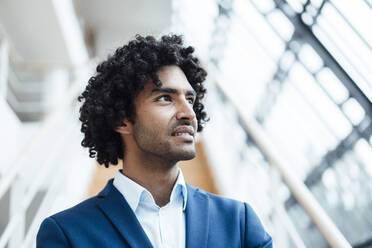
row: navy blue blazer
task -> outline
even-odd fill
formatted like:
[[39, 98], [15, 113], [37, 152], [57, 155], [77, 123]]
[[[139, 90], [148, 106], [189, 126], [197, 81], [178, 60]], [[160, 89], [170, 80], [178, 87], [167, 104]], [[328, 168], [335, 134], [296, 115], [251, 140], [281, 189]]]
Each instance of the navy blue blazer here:
[[[37, 248], [85, 247], [90, 248], [117, 248], [129, 247], [136, 248], [147, 248], [152, 246], [134, 213], [122, 195], [113, 185], [112, 178], [103, 190], [96, 196], [84, 201], [78, 205], [47, 218], [41, 224], [37, 237]], [[265, 248], [272, 247], [272, 240], [270, 236], [264, 229], [253, 209], [247, 204], [211, 194], [186, 184], [188, 193], [188, 198], [186, 208], [186, 248], [226, 248], [230, 247]]]

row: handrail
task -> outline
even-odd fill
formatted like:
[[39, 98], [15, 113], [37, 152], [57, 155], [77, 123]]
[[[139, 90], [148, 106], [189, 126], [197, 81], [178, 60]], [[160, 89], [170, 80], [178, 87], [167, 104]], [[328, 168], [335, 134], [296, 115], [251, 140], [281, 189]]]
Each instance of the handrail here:
[[[270, 164], [278, 169], [284, 181], [298, 202], [303, 207], [320, 231], [331, 247], [340, 248], [351, 248], [351, 246], [343, 235], [320, 205], [309, 189], [307, 187], [292, 171], [287, 168], [286, 164], [288, 164], [277, 151], [277, 150], [255, 119], [245, 116], [241, 105], [239, 105], [231, 94], [225, 90], [215, 76], [216, 87], [219, 92], [225, 97], [230, 104], [234, 107], [242, 121], [243, 127], [255, 143], [266, 157]], [[218, 74], [216, 68], [213, 68], [216, 76]]]
[[[279, 196], [277, 192], [281, 185], [282, 181], [281, 177], [276, 167], [270, 166], [269, 168], [270, 186], [269, 193], [272, 199], [273, 206], [272, 210], [273, 212], [273, 216], [277, 216], [280, 220], [280, 230], [284, 228], [287, 233], [292, 241], [296, 248], [307, 248], [303, 240], [295, 226], [292, 219], [289, 217], [288, 213], [285, 209], [283, 199]], [[276, 238], [282, 234], [274, 232], [273, 235], [273, 239], [278, 239]], [[275, 228], [277, 228], [275, 220], [273, 220], [272, 223]], [[280, 240], [276, 243], [279, 244]], [[284, 245], [288, 247], [288, 244]]]
[[303, 241], [296, 229], [291, 219], [290, 218], [282, 205], [278, 205], [280, 206], [275, 206], [274, 209], [283, 223], [283, 224], [288, 232], [289, 235], [293, 242], [296, 246], [298, 248], [306, 248], [306, 246]]
[[19, 222], [21, 222], [22, 218], [21, 215], [17, 215], [10, 221], [9, 221], [7, 226], [2, 234], [1, 238], [0, 239], [0, 247], [5, 247], [5, 246], [10, 238], [12, 234], [17, 227]]
[[[43, 123], [40, 129], [33, 137], [29, 143], [25, 146], [23, 150], [19, 153], [20, 155], [16, 160], [7, 173], [1, 177], [0, 182], [0, 199], [1, 199], [10, 186], [13, 181], [18, 174], [23, 168], [23, 166], [27, 166], [28, 160], [32, 155], [35, 151], [42, 147], [43, 142], [48, 135], [53, 131], [54, 125], [60, 122], [63, 118], [63, 112], [67, 110], [71, 106], [65, 103], [71, 103], [80, 94], [82, 87], [82, 82], [86, 78], [82, 79], [81, 77], [86, 75], [80, 75], [73, 83], [71, 87], [55, 106], [53, 110]], [[84, 70], [90, 67], [90, 62], [86, 67], [80, 70]]]
[[[61, 185], [64, 181], [64, 178], [60, 176], [60, 173], [59, 173], [62, 169], [62, 167], [59, 167], [55, 177], [56, 179], [48, 189], [46, 194], [29, 228], [29, 230], [26, 235], [22, 243], [21, 248], [23, 248], [32, 247], [29, 245], [36, 242], [36, 235], [38, 228], [42, 220], [45, 216], [43, 216], [43, 213], [45, 213], [49, 207], [53, 204], [55, 199], [53, 199], [58, 192], [58, 190]], [[34, 247], [36, 246], [31, 246]]]
[[7, 40], [5, 39], [1, 40], [0, 38], [0, 96], [1, 96], [5, 97], [7, 92], [7, 85], [9, 66], [9, 46]]
[[[44, 182], [45, 177], [46, 179], [55, 168], [51, 166], [47, 166], [51, 163], [49, 162], [55, 161], [57, 156], [60, 155], [61, 147], [65, 146], [66, 142], [71, 135], [72, 131], [73, 131], [74, 125], [70, 125], [64, 133], [59, 138], [54, 144], [56, 145], [52, 152], [47, 154], [47, 158], [43, 161], [36, 176], [32, 182], [28, 187], [27, 193], [25, 194], [20, 203], [20, 207], [15, 215], [11, 216], [7, 226], [5, 228], [4, 235], [0, 235], [0, 248], [4, 247], [15, 230], [14, 228], [22, 221], [21, 217], [24, 211], [28, 208], [43, 182]], [[61, 175], [57, 173], [53, 174]]]

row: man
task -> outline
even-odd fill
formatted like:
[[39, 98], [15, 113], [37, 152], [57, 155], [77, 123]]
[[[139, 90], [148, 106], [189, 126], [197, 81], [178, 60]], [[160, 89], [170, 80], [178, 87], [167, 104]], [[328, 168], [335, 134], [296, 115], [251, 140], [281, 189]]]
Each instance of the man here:
[[177, 164], [179, 160], [189, 160], [195, 157], [195, 133], [201, 131], [207, 119], [202, 100], [206, 91], [203, 84], [207, 74], [193, 54], [193, 47], [184, 47], [180, 36], [170, 35], [157, 40], [151, 36], [144, 37], [138, 36], [128, 44], [116, 50], [115, 54], [99, 65], [95, 76], [90, 79], [85, 90], [78, 99], [84, 102], [80, 110], [81, 130], [84, 134], [82, 145], [89, 148], [90, 156], [107, 167], [111, 164], [117, 164], [119, 159], [123, 159], [123, 167], [98, 195], [81, 203], [76, 206], [45, 219], [41, 225], [37, 238], [37, 247], [169, 247], [173, 248], [184, 247], [190, 248], [207, 247], [272, 247], [271, 237], [264, 230], [257, 216], [248, 204], [224, 198], [202, 191], [187, 184]]

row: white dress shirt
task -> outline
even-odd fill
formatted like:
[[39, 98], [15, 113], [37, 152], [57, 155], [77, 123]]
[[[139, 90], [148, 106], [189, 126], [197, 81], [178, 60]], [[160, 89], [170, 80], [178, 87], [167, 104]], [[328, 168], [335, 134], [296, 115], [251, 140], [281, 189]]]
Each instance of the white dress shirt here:
[[187, 190], [184, 178], [181, 170], [179, 168], [179, 173], [176, 181], [171, 193], [170, 202], [163, 207], [159, 207], [155, 202], [150, 192], [126, 176], [120, 171], [116, 175], [114, 179], [113, 184], [124, 197], [135, 214], [150, 241], [155, 248], [185, 248], [185, 211], [187, 200]]

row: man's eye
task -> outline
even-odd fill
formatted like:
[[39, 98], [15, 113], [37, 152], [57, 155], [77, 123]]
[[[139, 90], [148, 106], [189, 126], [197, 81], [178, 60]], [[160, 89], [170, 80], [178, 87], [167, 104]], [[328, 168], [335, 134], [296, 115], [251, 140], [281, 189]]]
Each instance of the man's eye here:
[[186, 99], [188, 100], [190, 104], [194, 104], [194, 100], [195, 99], [191, 98]]
[[156, 100], [161, 101], [170, 101], [171, 99], [172, 98], [168, 95], [165, 95], [161, 96]]

